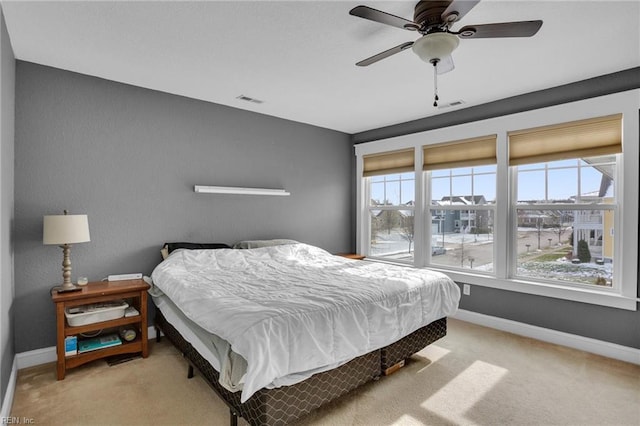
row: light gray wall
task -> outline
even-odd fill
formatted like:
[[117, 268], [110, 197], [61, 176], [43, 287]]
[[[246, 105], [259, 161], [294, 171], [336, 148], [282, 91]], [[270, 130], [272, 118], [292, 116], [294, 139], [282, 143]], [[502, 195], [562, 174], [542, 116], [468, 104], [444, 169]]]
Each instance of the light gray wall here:
[[[88, 214], [91, 242], [72, 247], [73, 281], [80, 274], [98, 281], [109, 274], [139, 272], [150, 274], [160, 259], [159, 249], [165, 241], [228, 242], [254, 238], [290, 238], [316, 245], [335, 253], [353, 249], [352, 206], [353, 149], [347, 134], [42, 66], [18, 60], [16, 68], [15, 277], [16, 353], [55, 345], [55, 314], [48, 290], [61, 281], [61, 248], [42, 245], [42, 215], [62, 213], [63, 209]], [[284, 188], [292, 193], [290, 197], [238, 196], [193, 193], [194, 184]]]
[[[635, 348], [640, 348], [640, 311], [629, 311], [490, 288], [472, 285], [471, 295], [462, 297], [459, 308], [471, 311], [591, 338]], [[640, 67], [537, 92], [523, 95], [449, 113], [405, 123], [360, 133], [353, 135], [352, 142], [358, 143], [430, 130], [569, 102], [634, 89], [640, 87]]]
[[4, 19], [4, 15], [0, 12], [0, 188], [1, 192], [0, 201], [0, 352], [1, 356], [0, 371], [0, 401], [4, 401], [15, 353], [13, 321], [14, 272], [12, 230], [14, 214], [14, 117], [15, 61]]

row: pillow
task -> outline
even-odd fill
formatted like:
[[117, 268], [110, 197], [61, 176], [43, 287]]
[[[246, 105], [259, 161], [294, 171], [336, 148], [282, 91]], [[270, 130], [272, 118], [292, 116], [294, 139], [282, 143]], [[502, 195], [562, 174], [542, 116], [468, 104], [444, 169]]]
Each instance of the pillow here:
[[272, 239], [270, 240], [253, 240], [241, 241], [233, 245], [233, 249], [246, 249], [266, 247], [282, 245], [291, 244], [298, 244], [299, 242], [294, 240], [286, 239]]
[[163, 260], [165, 260], [168, 256], [169, 254], [167, 245], [166, 244], [162, 247], [161, 251], [161, 255]]
[[226, 244], [222, 243], [201, 243], [179, 242], [175, 242], [173, 243], [166, 243], [161, 250], [163, 260], [167, 258], [169, 254], [175, 250], [180, 249], [187, 249], [191, 250], [196, 249], [231, 249], [232, 247]]

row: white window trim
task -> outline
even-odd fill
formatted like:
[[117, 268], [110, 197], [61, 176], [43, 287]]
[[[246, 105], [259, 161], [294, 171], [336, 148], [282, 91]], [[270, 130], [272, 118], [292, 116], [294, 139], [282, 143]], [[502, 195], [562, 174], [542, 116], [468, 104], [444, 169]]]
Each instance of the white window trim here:
[[[617, 181], [618, 207], [615, 220], [625, 232], [616, 234], [616, 256], [614, 263], [616, 278], [621, 284], [619, 289], [582, 288], [510, 278], [509, 262], [496, 263], [494, 277], [461, 271], [442, 270], [454, 280], [477, 285], [635, 311], [639, 300], [637, 292], [638, 274], [638, 205], [637, 188], [640, 183], [638, 159], [640, 155], [638, 144], [640, 137], [639, 111], [640, 107], [640, 88], [628, 91], [510, 115], [356, 145], [356, 184], [357, 206], [356, 247], [359, 253], [367, 255], [367, 236], [363, 234], [363, 221], [368, 213], [363, 195], [365, 191], [362, 175], [362, 155], [370, 154], [406, 148], [415, 148], [416, 184], [415, 218], [425, 218], [427, 213], [424, 199], [430, 197], [424, 190], [424, 174], [422, 170], [422, 146], [469, 138], [484, 134], [497, 134], [497, 192], [496, 223], [503, 223], [512, 218], [507, 190], [510, 177], [508, 163], [507, 132], [515, 130], [567, 122], [619, 113], [623, 113], [623, 159], [617, 170]], [[425, 243], [429, 241], [430, 227], [424, 227], [421, 220], [416, 220], [415, 241], [414, 265], [418, 267], [425, 265], [431, 250], [425, 250]], [[494, 228], [494, 259], [512, 257], [511, 242], [511, 224]]]

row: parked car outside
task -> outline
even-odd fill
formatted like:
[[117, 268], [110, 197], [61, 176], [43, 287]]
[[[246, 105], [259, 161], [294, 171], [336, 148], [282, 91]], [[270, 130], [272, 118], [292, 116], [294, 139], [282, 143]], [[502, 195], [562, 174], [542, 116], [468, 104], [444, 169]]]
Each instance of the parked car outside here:
[[438, 255], [442, 255], [446, 253], [446, 249], [444, 247], [438, 246], [432, 246], [432, 256]]

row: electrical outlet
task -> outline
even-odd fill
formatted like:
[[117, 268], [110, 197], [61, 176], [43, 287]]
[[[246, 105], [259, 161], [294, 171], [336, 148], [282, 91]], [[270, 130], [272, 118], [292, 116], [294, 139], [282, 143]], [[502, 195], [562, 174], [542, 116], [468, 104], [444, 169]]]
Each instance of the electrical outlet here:
[[466, 295], [470, 295], [470, 285], [468, 284], [463, 284], [463, 294]]

